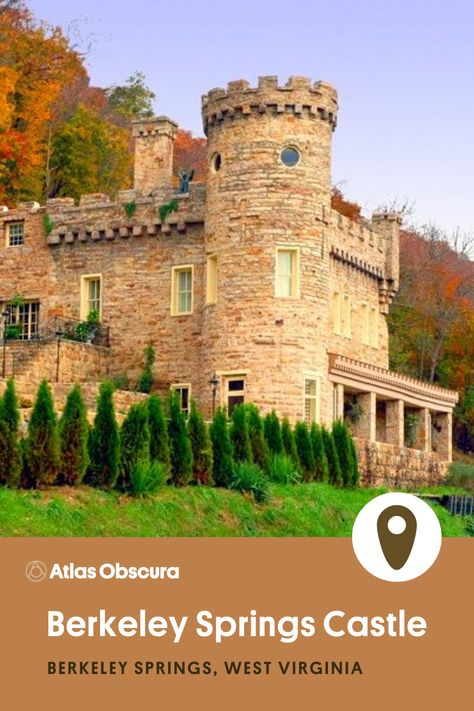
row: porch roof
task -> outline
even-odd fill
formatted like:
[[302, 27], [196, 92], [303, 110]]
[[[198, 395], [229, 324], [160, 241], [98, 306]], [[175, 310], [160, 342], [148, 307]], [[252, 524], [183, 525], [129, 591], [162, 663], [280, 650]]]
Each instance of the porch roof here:
[[433, 384], [359, 361], [342, 355], [329, 353], [329, 378], [332, 382], [341, 384], [356, 391], [363, 392], [374, 392], [383, 399], [390, 400], [402, 400], [406, 403], [415, 407], [425, 408], [441, 412], [451, 412], [459, 398], [457, 392], [440, 387]]

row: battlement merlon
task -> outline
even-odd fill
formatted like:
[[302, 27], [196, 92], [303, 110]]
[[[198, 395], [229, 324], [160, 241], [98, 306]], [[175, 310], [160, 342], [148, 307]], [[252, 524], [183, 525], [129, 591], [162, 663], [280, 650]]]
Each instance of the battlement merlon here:
[[257, 88], [252, 88], [246, 80], [229, 81], [227, 89], [215, 88], [202, 97], [202, 110], [204, 131], [207, 136], [212, 126], [227, 119], [254, 114], [271, 112], [277, 115], [290, 112], [297, 116], [307, 116], [329, 122], [333, 131], [336, 125], [338, 108], [337, 92], [330, 84], [320, 81], [313, 83], [308, 77], [292, 76], [285, 85], [279, 85], [277, 76], [265, 76], [259, 78]]
[[132, 125], [132, 134], [135, 140], [134, 188], [147, 196], [156, 188], [166, 188], [171, 187], [173, 178], [173, 144], [177, 133], [178, 125], [166, 116], [159, 116], [154, 118], [135, 120]]

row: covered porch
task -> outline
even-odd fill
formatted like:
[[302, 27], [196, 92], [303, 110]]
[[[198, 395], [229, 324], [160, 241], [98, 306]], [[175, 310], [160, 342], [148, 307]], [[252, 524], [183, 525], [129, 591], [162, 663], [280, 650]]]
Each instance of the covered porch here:
[[[376, 467], [379, 453], [385, 463], [389, 460], [393, 471], [402, 474], [401, 467], [416, 468], [418, 479], [423, 479], [423, 469], [427, 470], [426, 481], [434, 478], [431, 474], [435, 469], [439, 480], [452, 458], [452, 411], [458, 400], [458, 393], [425, 382], [405, 376], [340, 355], [329, 354], [329, 376], [334, 388], [334, 418], [346, 421], [358, 443], [362, 467], [367, 469], [372, 461], [372, 469]], [[366, 476], [375, 484], [373, 472], [365, 471]], [[390, 466], [378, 466], [387, 473]]]

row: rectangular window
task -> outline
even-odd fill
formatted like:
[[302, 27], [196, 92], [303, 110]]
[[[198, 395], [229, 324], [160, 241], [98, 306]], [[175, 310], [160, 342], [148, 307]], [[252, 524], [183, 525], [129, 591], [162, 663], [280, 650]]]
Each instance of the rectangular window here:
[[100, 318], [102, 314], [102, 279], [101, 275], [87, 275], [81, 277], [81, 292], [80, 319], [86, 321], [91, 311], [98, 312]]
[[20, 246], [24, 244], [24, 222], [13, 222], [11, 223], [7, 223], [6, 228], [6, 235], [7, 237], [6, 242], [7, 246], [11, 247]]
[[283, 248], [277, 248], [276, 257], [276, 273], [275, 296], [285, 298], [299, 298], [299, 250], [295, 248]]
[[23, 340], [31, 340], [39, 337], [39, 325], [40, 301], [27, 301], [17, 306], [7, 305], [5, 310], [8, 312], [7, 323], [7, 335], [10, 331], [11, 337]]
[[207, 272], [206, 295], [206, 304], [215, 304], [217, 301], [217, 255], [212, 255], [207, 258]]
[[171, 309], [172, 315], [184, 315], [191, 314], [193, 310], [193, 266], [180, 266], [172, 268], [172, 300]]
[[236, 406], [245, 402], [245, 379], [241, 376], [236, 376], [234, 377], [228, 377], [226, 381], [226, 404], [228, 416], [231, 416], [233, 410]]
[[379, 309], [376, 307], [371, 307], [370, 314], [370, 345], [377, 349], [378, 346], [378, 333], [379, 313]]
[[315, 378], [305, 378], [304, 383], [304, 420], [308, 425], [319, 421], [319, 379]]
[[191, 384], [171, 384], [171, 390], [177, 392], [179, 396], [181, 410], [186, 417], [188, 417], [190, 412], [191, 392]]

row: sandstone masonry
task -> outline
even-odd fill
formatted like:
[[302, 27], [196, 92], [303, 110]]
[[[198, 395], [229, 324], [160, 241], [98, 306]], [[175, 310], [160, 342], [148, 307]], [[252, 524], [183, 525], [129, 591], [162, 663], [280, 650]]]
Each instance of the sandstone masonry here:
[[[187, 194], [176, 194], [172, 187], [173, 144], [177, 124], [164, 116], [135, 123], [135, 189], [121, 191], [115, 200], [100, 194], [83, 196], [78, 206], [69, 198], [50, 200], [43, 206], [28, 202], [12, 210], [0, 209], [0, 299], [7, 335], [15, 324], [21, 328], [21, 340], [6, 340], [5, 376], [10, 376], [16, 364], [33, 382], [43, 376], [59, 383], [96, 382], [106, 376], [136, 380], [143, 366], [143, 349], [151, 343], [156, 350], [154, 390], [162, 394], [178, 387], [185, 410], [193, 396], [209, 418], [216, 404], [231, 408], [240, 401], [253, 401], [265, 412], [275, 408], [281, 416], [330, 424], [336, 417], [345, 417], [358, 437], [361, 460], [368, 482], [386, 481], [391, 468], [409, 473], [395, 475], [397, 481], [440, 478], [451, 455], [451, 417], [457, 394], [388, 372], [388, 334], [386, 317], [399, 283], [399, 217], [395, 214], [374, 214], [371, 220], [356, 224], [331, 209], [331, 143], [338, 112], [337, 94], [330, 85], [295, 76], [282, 86], [275, 77], [261, 77], [256, 88], [241, 80], [211, 91], [202, 98], [203, 126], [208, 139], [208, 171], [206, 186], [192, 183]], [[56, 324], [82, 321], [95, 309], [108, 329], [107, 344], [74, 343]], [[176, 199], [179, 209], [160, 219], [160, 208]], [[57, 365], [57, 340], [60, 344], [59, 369]]]

